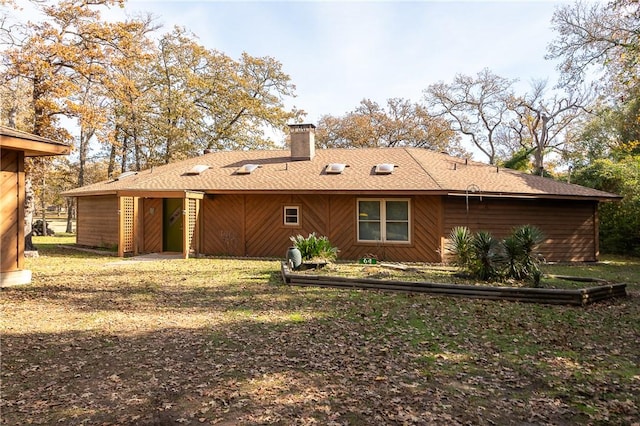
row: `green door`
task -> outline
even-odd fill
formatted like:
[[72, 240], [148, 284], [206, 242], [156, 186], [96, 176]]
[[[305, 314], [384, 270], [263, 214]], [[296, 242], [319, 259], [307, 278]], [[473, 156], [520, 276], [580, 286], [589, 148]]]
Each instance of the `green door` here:
[[163, 199], [163, 251], [174, 252], [183, 252], [183, 231], [182, 208], [182, 199]]

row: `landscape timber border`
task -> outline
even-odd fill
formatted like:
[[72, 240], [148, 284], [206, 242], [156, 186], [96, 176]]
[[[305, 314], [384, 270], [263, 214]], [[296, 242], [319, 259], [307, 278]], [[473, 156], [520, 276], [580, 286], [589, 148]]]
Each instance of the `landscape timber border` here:
[[543, 304], [584, 306], [604, 300], [627, 296], [625, 283], [605, 284], [579, 289], [552, 289], [542, 288], [489, 286], [435, 283], [418, 281], [406, 281], [340, 277], [323, 275], [294, 274], [285, 262], [281, 262], [282, 281], [287, 285], [329, 287], [351, 289], [362, 289], [417, 293], [422, 293], [441, 296], [473, 298]]

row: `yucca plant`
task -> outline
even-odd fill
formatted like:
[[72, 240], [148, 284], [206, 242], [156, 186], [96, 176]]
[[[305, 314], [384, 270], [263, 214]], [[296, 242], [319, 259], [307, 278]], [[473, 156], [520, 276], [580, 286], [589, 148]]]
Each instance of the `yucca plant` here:
[[513, 229], [510, 236], [504, 240], [503, 244], [505, 251], [507, 261], [506, 274], [509, 277], [520, 280], [531, 280], [535, 287], [539, 286], [541, 274], [540, 268], [541, 258], [536, 252], [536, 248], [544, 241], [544, 235], [540, 229], [532, 225], [524, 225]]
[[337, 257], [338, 249], [332, 245], [326, 236], [316, 236], [315, 232], [314, 232], [305, 237], [301, 235], [293, 236], [289, 237], [294, 246], [300, 250], [303, 261], [308, 261], [314, 259], [320, 259], [328, 261], [334, 261]]
[[487, 281], [499, 277], [499, 265], [502, 259], [499, 240], [495, 239], [491, 233], [486, 231], [479, 231], [474, 236], [472, 240], [472, 248], [473, 254], [472, 271], [477, 278]]
[[472, 243], [473, 237], [470, 230], [466, 227], [462, 226], [458, 226], [453, 228], [450, 233], [447, 245], [447, 249], [454, 255], [454, 263], [458, 266], [468, 271], [469, 271], [472, 263]]

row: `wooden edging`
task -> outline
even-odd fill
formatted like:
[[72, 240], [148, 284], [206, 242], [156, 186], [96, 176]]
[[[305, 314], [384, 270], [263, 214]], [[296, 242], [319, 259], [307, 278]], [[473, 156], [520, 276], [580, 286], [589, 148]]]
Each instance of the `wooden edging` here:
[[607, 299], [626, 296], [626, 284], [622, 283], [614, 284], [605, 284], [582, 289], [560, 289], [524, 288], [433, 283], [418, 281], [405, 281], [370, 279], [365, 279], [299, 274], [292, 274], [286, 262], [281, 262], [281, 270], [284, 284], [303, 286], [314, 286], [344, 288], [355, 288], [422, 293], [456, 297], [479, 298], [493, 300], [502, 300], [546, 304], [578, 305], [583, 306]]

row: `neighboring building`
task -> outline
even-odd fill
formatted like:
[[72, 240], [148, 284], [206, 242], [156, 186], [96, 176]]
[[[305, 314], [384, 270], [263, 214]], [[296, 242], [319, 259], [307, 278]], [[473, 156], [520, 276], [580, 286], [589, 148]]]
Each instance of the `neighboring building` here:
[[366, 255], [374, 255], [383, 260], [438, 262], [446, 261], [446, 240], [453, 227], [462, 225], [474, 230], [487, 230], [502, 238], [516, 225], [531, 224], [540, 227], [547, 237], [541, 250], [548, 261], [595, 261], [598, 257], [598, 224], [597, 207], [599, 202], [620, 199], [617, 195], [466, 160], [419, 148], [343, 149], [314, 150], [314, 125], [291, 125], [291, 151], [232, 151], [216, 152], [139, 172], [129, 172], [111, 180], [68, 191], [63, 195], [77, 197], [77, 243], [86, 246], [117, 247], [120, 255], [156, 252], [181, 252], [185, 258], [193, 254], [258, 257], [284, 257], [292, 235], [314, 233], [328, 237], [340, 250], [340, 259], [356, 259]]
[[70, 147], [64, 144], [7, 127], [0, 126], [0, 258], [0, 288], [5, 286], [31, 283], [31, 272], [24, 269], [24, 249], [25, 245], [24, 224], [25, 180], [24, 165], [25, 157], [60, 155], [70, 153]]

